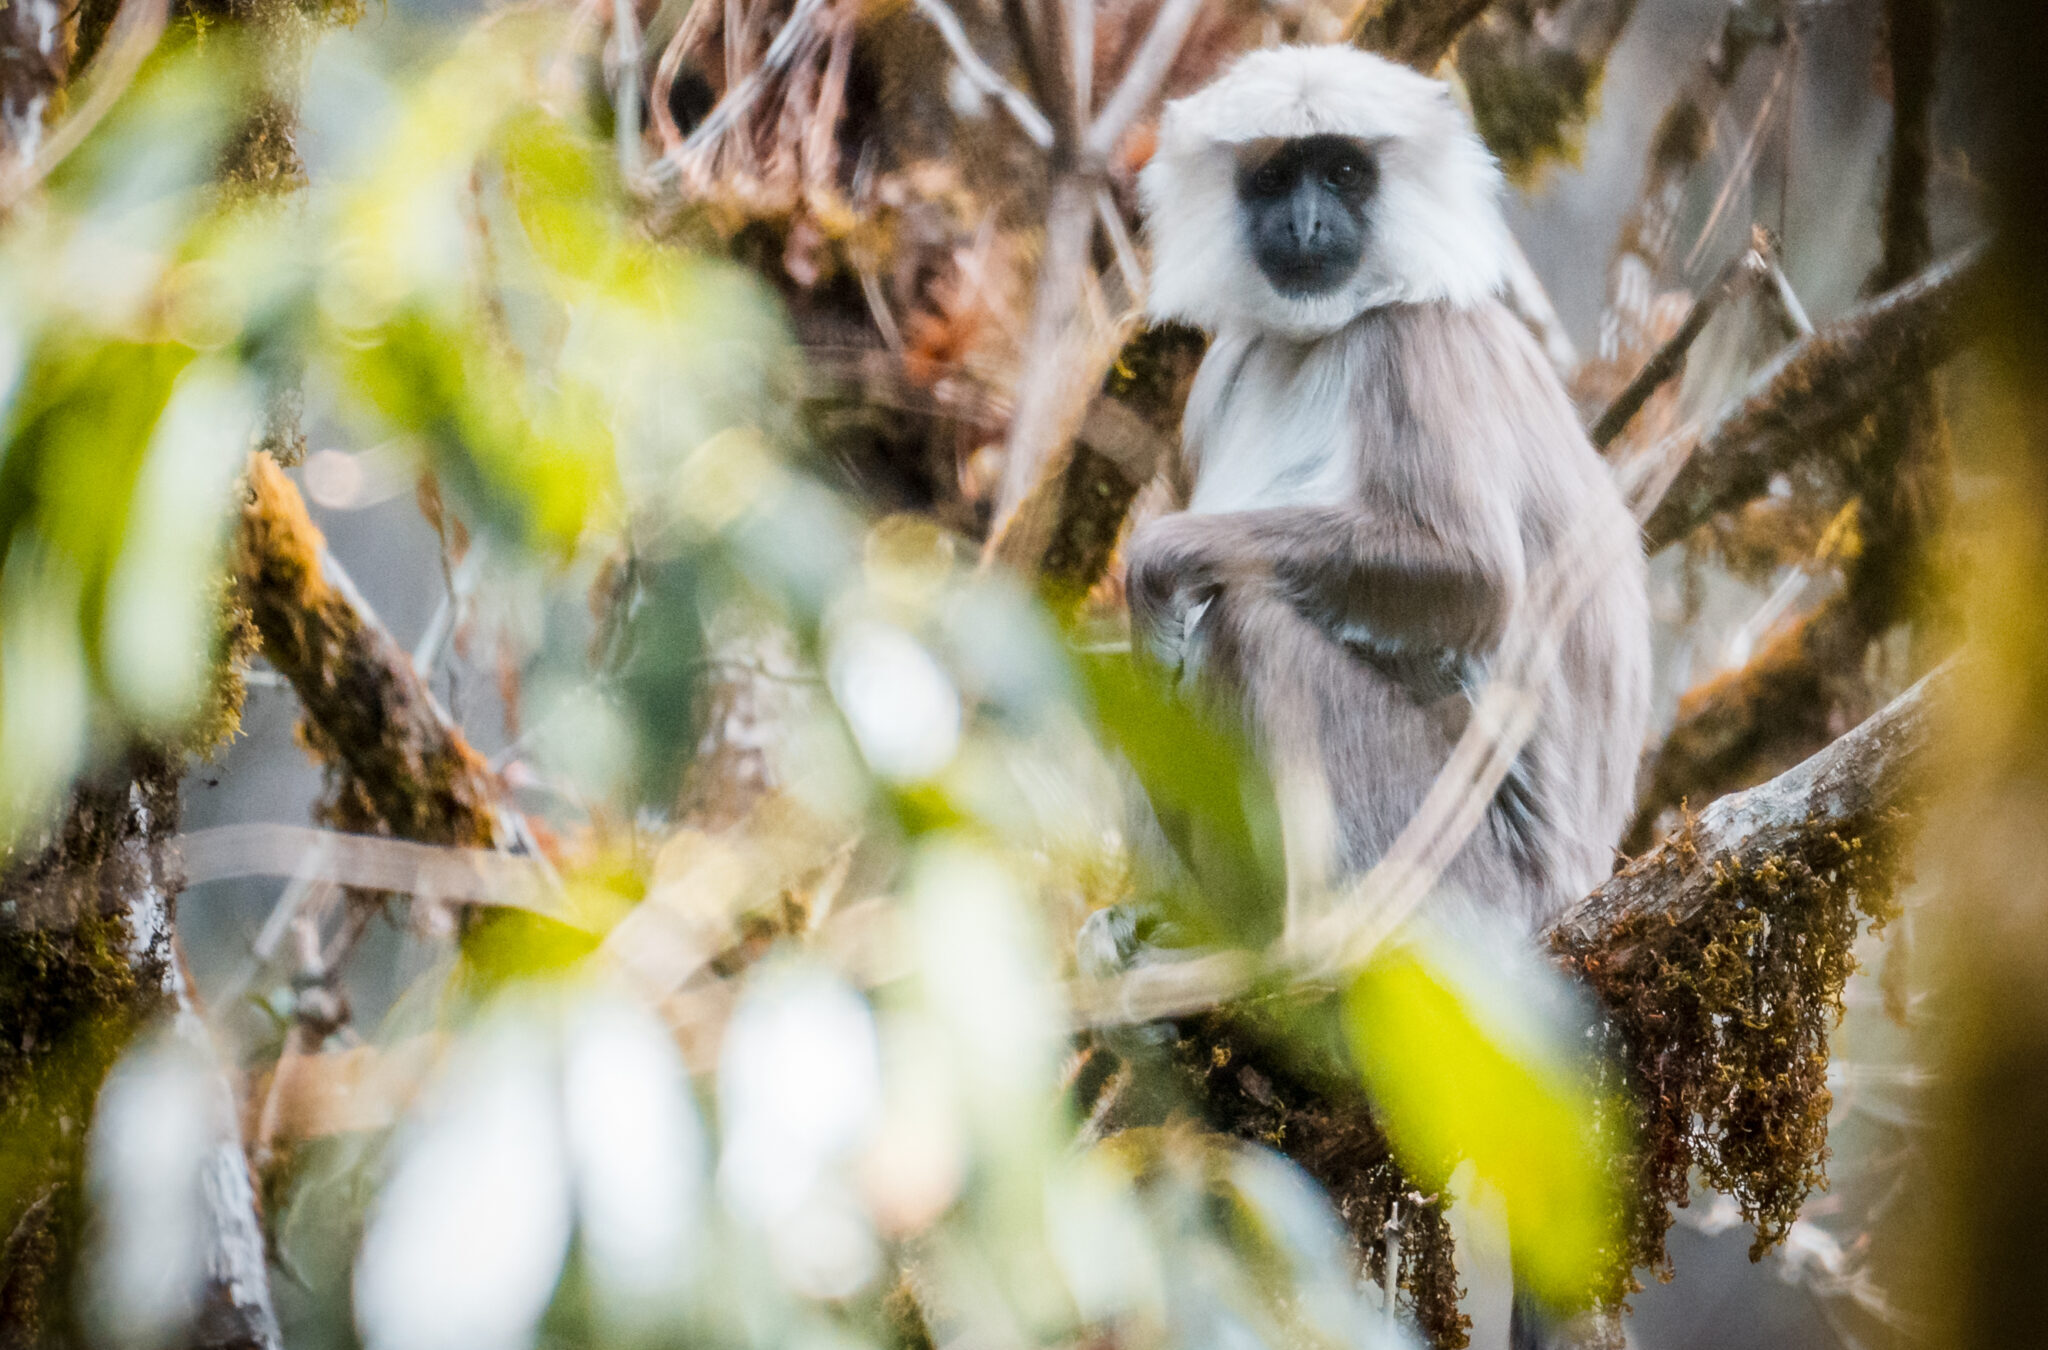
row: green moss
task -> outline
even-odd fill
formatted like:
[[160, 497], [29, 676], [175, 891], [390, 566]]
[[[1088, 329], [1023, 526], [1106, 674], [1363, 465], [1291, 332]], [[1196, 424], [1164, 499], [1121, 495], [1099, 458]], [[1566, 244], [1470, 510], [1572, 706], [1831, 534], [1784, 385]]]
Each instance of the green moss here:
[[1125, 517], [1141, 485], [1132, 481], [1119, 466], [1082, 444], [1076, 447], [1062, 483], [1058, 531], [1048, 545], [1040, 568], [1039, 587], [1054, 612], [1067, 612], [1078, 606], [1109, 566]]
[[1167, 323], [1148, 326], [1124, 345], [1104, 382], [1104, 393], [1128, 403], [1162, 430], [1173, 430], [1196, 369], [1206, 351], [1207, 339], [1200, 331], [1180, 324]]
[[[1692, 1178], [1733, 1197], [1755, 1232], [1752, 1260], [1783, 1239], [1808, 1194], [1826, 1186], [1829, 1036], [1842, 1018], [1841, 992], [1856, 963], [1851, 949], [1864, 920], [1879, 928], [1893, 916], [1903, 843], [1899, 816], [1888, 815], [1851, 831], [1805, 831], [1798, 847], [1716, 863], [1706, 905], [1680, 921], [1659, 910], [1632, 913], [1583, 946], [1561, 939], [1560, 953], [1607, 1007], [1607, 1032], [1628, 1091], [1614, 1094], [1630, 1118], [1612, 1123], [1634, 1146], [1622, 1152], [1622, 1191], [1633, 1198], [1604, 1297], [1615, 1304], [1635, 1288], [1633, 1270], [1645, 1266], [1667, 1280], [1672, 1271], [1665, 1241], [1673, 1207], [1687, 1203]], [[1675, 844], [1682, 856], [1694, 848], [1688, 829]]]
[[1517, 42], [1483, 29], [1468, 34], [1458, 48], [1458, 68], [1468, 93], [1476, 127], [1513, 182], [1526, 189], [1539, 181], [1549, 167], [1558, 162], [1578, 164], [1582, 151], [1585, 129], [1595, 110], [1605, 66], [1589, 64], [1579, 53], [1539, 46], [1527, 54], [1520, 50], [1528, 41]]
[[[65, 1263], [76, 1250], [84, 1216], [78, 1179], [87, 1122], [105, 1074], [136, 1029], [164, 1004], [165, 953], [135, 954], [124, 898], [151, 879], [135, 875], [136, 829], [143, 819], [129, 806], [129, 783], [81, 787], [65, 817], [39, 850], [0, 858], [0, 1242], [0, 1322], [17, 1344], [40, 1344], [62, 1330], [69, 1313]], [[165, 828], [175, 815], [175, 785], [164, 762], [146, 756], [136, 781], [144, 788], [151, 830]], [[79, 916], [66, 927], [30, 925], [61, 911]]]

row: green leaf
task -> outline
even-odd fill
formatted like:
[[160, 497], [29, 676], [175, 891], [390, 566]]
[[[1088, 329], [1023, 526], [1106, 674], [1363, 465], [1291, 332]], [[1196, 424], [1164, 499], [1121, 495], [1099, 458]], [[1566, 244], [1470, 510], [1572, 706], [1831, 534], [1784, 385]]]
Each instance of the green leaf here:
[[1617, 1215], [1599, 1101], [1565, 1019], [1555, 1016], [1556, 977], [1529, 964], [1506, 975], [1497, 964], [1427, 938], [1383, 952], [1353, 980], [1344, 998], [1345, 1027], [1379, 1118], [1403, 1166], [1422, 1185], [1441, 1189], [1460, 1160], [1471, 1160], [1480, 1178], [1504, 1199], [1518, 1278], [1537, 1296], [1560, 1308], [1582, 1305], [1612, 1246]]
[[1078, 665], [1103, 731], [1131, 766], [1162, 826], [1194, 875], [1194, 888], [1158, 897], [1195, 940], [1261, 948], [1277, 937], [1284, 908], [1284, 865], [1277, 811], [1268, 778], [1243, 740], [1126, 657], [1084, 657]]

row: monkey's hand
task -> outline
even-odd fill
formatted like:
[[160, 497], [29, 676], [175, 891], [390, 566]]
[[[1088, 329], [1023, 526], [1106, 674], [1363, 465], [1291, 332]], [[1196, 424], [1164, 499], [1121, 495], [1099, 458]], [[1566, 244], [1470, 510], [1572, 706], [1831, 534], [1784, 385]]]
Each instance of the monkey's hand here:
[[1134, 644], [1171, 671], [1184, 667], [1192, 622], [1227, 580], [1224, 558], [1212, 545], [1211, 519], [1184, 512], [1158, 517], [1137, 528], [1127, 547], [1126, 595], [1130, 611]]

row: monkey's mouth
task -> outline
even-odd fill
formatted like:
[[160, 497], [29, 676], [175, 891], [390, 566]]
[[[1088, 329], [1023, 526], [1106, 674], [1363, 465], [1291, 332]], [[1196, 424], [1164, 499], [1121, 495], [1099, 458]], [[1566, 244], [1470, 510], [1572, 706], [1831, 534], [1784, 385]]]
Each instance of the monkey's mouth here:
[[1357, 254], [1342, 256], [1336, 251], [1271, 250], [1261, 252], [1258, 261], [1261, 271], [1276, 291], [1290, 299], [1308, 299], [1330, 294], [1342, 288], [1356, 269]]

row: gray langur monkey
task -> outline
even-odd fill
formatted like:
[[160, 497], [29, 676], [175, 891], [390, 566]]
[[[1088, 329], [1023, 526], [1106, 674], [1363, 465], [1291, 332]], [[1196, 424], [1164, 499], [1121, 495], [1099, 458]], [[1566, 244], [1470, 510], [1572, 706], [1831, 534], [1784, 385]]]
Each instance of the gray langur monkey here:
[[1138, 528], [1126, 551], [1134, 641], [1236, 707], [1279, 788], [1284, 827], [1301, 802], [1285, 779], [1314, 781], [1322, 881], [1369, 869], [1416, 811], [1471, 716], [1472, 700], [1534, 576], [1571, 531], [1591, 531], [1599, 575], [1566, 626], [1535, 729], [1510, 777], [1442, 879], [1442, 892], [1534, 932], [1607, 877], [1628, 814], [1649, 705], [1649, 628], [1641, 534], [1538, 345], [1502, 302], [1512, 246], [1499, 209], [1500, 171], [1443, 83], [1349, 47], [1292, 47], [1251, 52], [1205, 89], [1168, 105], [1140, 187], [1153, 256], [1150, 315], [1206, 328], [1214, 337], [1186, 406], [1179, 480], [1185, 508]]

